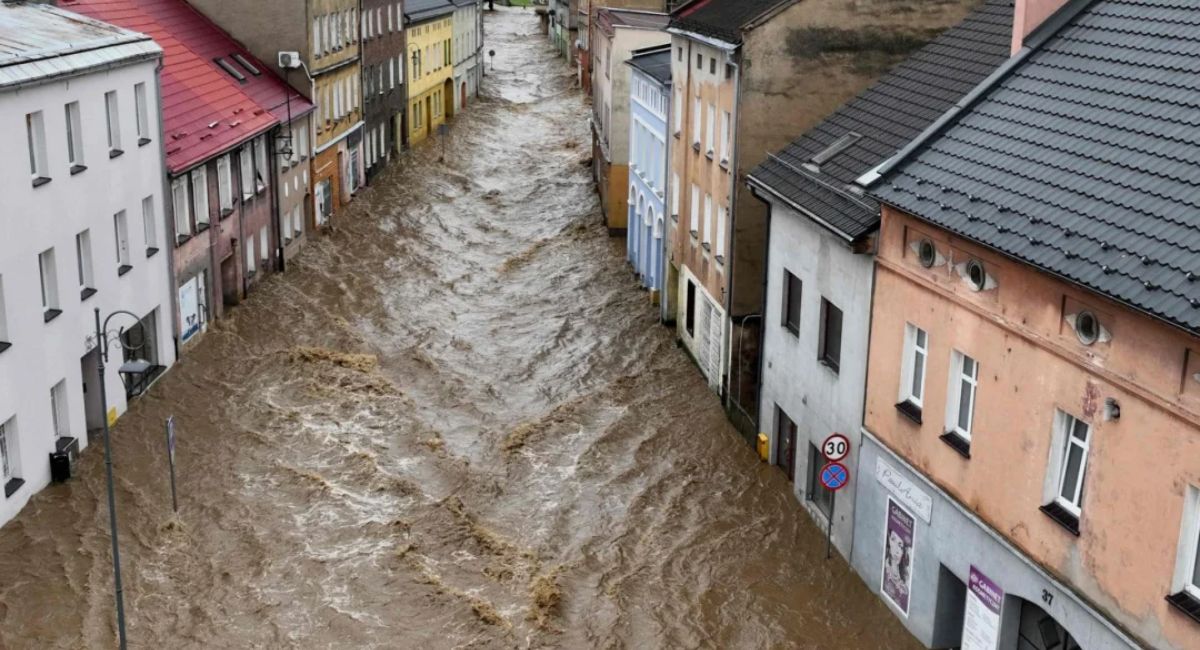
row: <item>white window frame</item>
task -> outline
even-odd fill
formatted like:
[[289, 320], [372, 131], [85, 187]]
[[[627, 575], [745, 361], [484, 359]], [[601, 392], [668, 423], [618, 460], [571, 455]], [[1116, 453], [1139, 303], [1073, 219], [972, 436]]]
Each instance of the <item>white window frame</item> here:
[[[1054, 502], [1078, 518], [1082, 513], [1082, 494], [1085, 484], [1089, 451], [1093, 428], [1091, 424], [1061, 410], [1057, 410], [1055, 418], [1055, 452], [1052, 459], [1054, 474]], [[1074, 488], [1074, 502], [1063, 497], [1063, 490], [1067, 476], [1067, 468], [1073, 448], [1078, 448], [1081, 454], [1078, 474]], [[1086, 439], [1081, 442], [1073, 434], [1076, 423], [1086, 426]]]
[[708, 244], [711, 251], [713, 206], [712, 198], [711, 194], [706, 193], [704, 197], [704, 207], [702, 227], [702, 243]]
[[680, 205], [680, 188], [679, 190], [680, 181], [678, 173], [672, 173], [672, 192], [671, 215], [676, 221], [678, 220]]
[[256, 193], [261, 193], [267, 188], [270, 175], [266, 151], [266, 137], [260, 137], [254, 141], [254, 157], [256, 176], [255, 181]]
[[29, 159], [32, 179], [36, 181], [41, 178], [49, 178], [49, 174], [43, 113], [40, 110], [26, 114], [27, 136], [27, 142], [29, 149]]
[[247, 277], [254, 275], [257, 271], [257, 265], [255, 245], [255, 234], [249, 233], [244, 243], [246, 268], [245, 270]]
[[263, 268], [267, 268], [270, 260], [270, 245], [267, 226], [263, 226], [260, 230], [259, 237], [259, 253]]
[[157, 219], [153, 195], [142, 198], [143, 233], [148, 255], [152, 249], [157, 250]]
[[93, 264], [90, 236], [90, 231], [86, 229], [76, 235], [77, 269], [80, 290], [91, 289], [95, 288]]
[[715, 136], [717, 113], [715, 104], [709, 102], [708, 109], [708, 120], [706, 126], [706, 154], [711, 157], [715, 152]]
[[1176, 570], [1171, 589], [1172, 593], [1184, 592], [1196, 599], [1200, 599], [1200, 485], [1187, 485], [1185, 493], [1185, 500], [1177, 549]]
[[85, 165], [80, 109], [79, 101], [75, 101], [66, 104], [64, 108], [68, 156], [68, 163], [73, 167]]
[[126, 211], [122, 210], [113, 215], [116, 256], [118, 268], [123, 267], [132, 267], [132, 262], [129, 242], [127, 216]]
[[43, 314], [53, 310], [60, 309], [55, 256], [53, 247], [39, 253], [38, 258]]
[[0, 485], [6, 485], [9, 481], [20, 476], [20, 467], [15, 417], [10, 417], [9, 419], [0, 423]]
[[219, 210], [223, 213], [232, 210], [234, 201], [233, 192], [232, 167], [229, 153], [218, 158], [217, 162]]
[[691, 189], [690, 218], [690, 230], [694, 238], [699, 233], [700, 223], [700, 188], [693, 182]]
[[732, 117], [729, 111], [723, 112], [723, 118], [721, 138], [721, 143], [720, 162], [724, 164], [729, 164], [732, 123]]
[[692, 142], [693, 146], [699, 146], [701, 142], [702, 114], [702, 102], [700, 96], [694, 97], [693, 114], [693, 123], [692, 127], [693, 135]]
[[105, 93], [105, 101], [107, 132], [107, 139], [110, 156], [122, 151], [121, 142], [119, 104], [119, 100], [116, 89]]
[[[955, 434], [969, 443], [972, 439], [973, 417], [977, 405], [979, 364], [977, 360], [957, 350], [952, 350], [949, 386], [947, 395], [946, 432]], [[966, 407], [967, 428], [963, 428], [959, 425], [962, 418], [962, 393], [964, 385], [969, 386], [970, 403]], [[971, 361], [973, 372], [969, 374], [964, 370], [967, 360]]]
[[716, 214], [715, 235], [715, 242], [713, 250], [714, 255], [722, 258], [726, 258], [725, 249], [726, 211], [725, 206], [718, 206]]
[[8, 334], [5, 297], [4, 290], [4, 280], [3, 275], [0, 275], [0, 342], [11, 343]]
[[192, 235], [192, 229], [190, 216], [191, 204], [189, 192], [190, 182], [189, 176], [185, 175], [173, 179], [171, 188], [172, 194], [172, 204], [176, 237]]
[[[899, 401], [910, 403], [922, 409], [927, 381], [929, 338], [928, 332], [911, 323], [906, 323], [902, 365], [902, 371]], [[913, 388], [914, 375], [917, 367], [918, 353], [920, 364], [920, 389], [919, 394], [914, 393]], [[918, 345], [922, 334], [925, 342], [924, 346]]]
[[137, 130], [139, 141], [139, 145], [150, 141], [149, 122], [149, 116], [146, 92], [146, 87], [144, 82], [135, 83], [134, 89]]
[[201, 165], [190, 172], [189, 176], [192, 193], [192, 212], [197, 229], [202, 225], [206, 226], [211, 225], [209, 206], [209, 198], [207, 182], [207, 170], [205, 165]]
[[239, 149], [241, 181], [241, 188], [243, 201], [252, 199], [255, 192], [254, 169], [252, 145], [248, 142]]
[[52, 425], [52, 430], [56, 440], [63, 437], [70, 437], [69, 407], [66, 382], [64, 378], [52, 386], [50, 390]]

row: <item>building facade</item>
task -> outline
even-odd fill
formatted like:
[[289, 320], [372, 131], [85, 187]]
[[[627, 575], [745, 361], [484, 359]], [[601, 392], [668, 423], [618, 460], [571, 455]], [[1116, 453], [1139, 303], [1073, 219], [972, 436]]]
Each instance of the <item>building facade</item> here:
[[[309, 197], [312, 205], [313, 225], [322, 226], [328, 223], [336, 210], [350, 201], [365, 179], [362, 78], [360, 51], [360, 0], [304, 0], [300, 3], [283, 0], [268, 0], [256, 3], [253, 11], [246, 11], [245, 5], [218, 0], [194, 0], [191, 4], [231, 34], [261, 61], [318, 107], [310, 118], [312, 155], [309, 160], [310, 184]], [[288, 66], [281, 65], [280, 53], [295, 53], [299, 60]]]
[[[770, 155], [747, 177], [752, 191], [768, 205], [765, 298], [760, 311], [763, 315], [759, 397], [759, 430], [769, 437], [770, 461], [792, 482], [795, 496], [823, 529], [833, 520], [833, 544], [849, 558], [854, 538], [855, 484], [849, 484], [834, 497], [818, 480], [826, 461], [821, 451], [822, 441], [836, 433], [847, 438], [850, 453], [840, 461], [854, 476], [864, 469], [857, 463], [865, 390], [879, 204], [866, 195], [858, 180], [914, 139], [1009, 57], [1013, 7], [1008, 0], [987, 0], [960, 23], [946, 31], [779, 152]], [[914, 83], [928, 90], [904, 103], [892, 102]], [[745, 387], [733, 385], [730, 393], [746, 394]]]
[[630, 154], [628, 199], [627, 258], [633, 267], [643, 288], [650, 292], [652, 303], [658, 304], [663, 287], [665, 207], [668, 149], [667, 121], [670, 110], [670, 45], [634, 50], [627, 63], [631, 70], [629, 101], [629, 150]]
[[666, 14], [610, 9], [598, 10], [593, 43], [594, 56], [592, 138], [594, 174], [601, 200], [602, 213], [610, 233], [621, 233], [627, 226], [627, 197], [629, 184], [630, 82], [631, 68], [625, 65], [634, 50], [667, 44], [670, 37], [662, 30], [670, 19]]
[[452, 61], [453, 21], [454, 5], [448, 0], [405, 0], [405, 23], [409, 70], [408, 92], [409, 142], [414, 145], [435, 134], [439, 126], [446, 123], [454, 108], [454, 71]]
[[[173, 268], [176, 285], [176, 336], [181, 347], [193, 343], [210, 320], [222, 317], [227, 309], [239, 303], [264, 275], [280, 266], [282, 246], [277, 193], [281, 115], [306, 116], [313, 105], [285, 85], [260, 60], [183, 0], [74, 0], [72, 10], [118, 25], [140, 29], [166, 47], [161, 74], [163, 99], [161, 110], [165, 135]], [[189, 89], [205, 86], [205, 94], [197, 95]]]
[[382, 170], [394, 155], [398, 154], [405, 138], [405, 113], [409, 102], [405, 81], [407, 64], [403, 4], [394, 0], [363, 0], [360, 22], [364, 119], [364, 158], [368, 179]]
[[[1197, 178], [1194, 166], [1179, 164], [1200, 152], [1192, 139], [1178, 139], [1179, 106], [1194, 116], [1198, 90], [1175, 87], [1173, 67], [1197, 57], [1193, 42], [1176, 27], [1200, 19], [1200, 8], [1162, 1], [1143, 4], [1132, 14], [1121, 0], [1075, 3], [1016, 3], [1015, 56], [965, 103], [886, 165], [872, 191], [883, 201], [853, 564], [923, 643], [945, 647], [974, 637], [1001, 648], [1200, 648], [1200, 362], [1200, 297], [1191, 223]], [[1158, 43], [1155, 56], [1144, 56], [1149, 42]]]
[[453, 78], [455, 111], [459, 112], [465, 109], [470, 101], [477, 97], [482, 81], [484, 68], [482, 52], [483, 40], [483, 16], [480, 0], [454, 0], [452, 52]]
[[[175, 360], [169, 234], [165, 219], [163, 147], [157, 71], [163, 51], [148, 37], [42, 4], [6, 3], [0, 6], [0, 31], [22, 35], [0, 46], [0, 112], [11, 126], [0, 131], [0, 147], [10, 153], [2, 162], [5, 208], [0, 214], [0, 347], [0, 483], [5, 488], [0, 504], [0, 524], [9, 521], [51, 478], [51, 453], [78, 454], [107, 420], [112, 422]], [[110, 352], [103, 380], [108, 399], [107, 411], [99, 398], [99, 348], [95, 333], [95, 309], [109, 322]], [[114, 332], [123, 327], [127, 334], [117, 339]]]

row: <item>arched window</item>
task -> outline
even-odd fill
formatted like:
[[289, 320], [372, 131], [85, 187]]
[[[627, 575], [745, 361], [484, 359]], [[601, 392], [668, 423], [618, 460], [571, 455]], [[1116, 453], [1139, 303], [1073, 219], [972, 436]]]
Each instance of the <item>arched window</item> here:
[[657, 239], [661, 239], [663, 235], [664, 220], [661, 214], [656, 215], [651, 207], [650, 214], [650, 218], [653, 225], [653, 236]]

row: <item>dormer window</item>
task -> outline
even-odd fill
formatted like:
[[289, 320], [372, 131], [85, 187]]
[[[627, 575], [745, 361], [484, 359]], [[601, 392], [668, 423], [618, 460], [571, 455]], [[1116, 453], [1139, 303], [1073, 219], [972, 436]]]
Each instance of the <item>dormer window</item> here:
[[1098, 341], [1101, 335], [1101, 327], [1099, 320], [1093, 312], [1085, 310], [1076, 315], [1074, 328], [1076, 335], [1081, 343], [1087, 346], [1091, 345]]
[[932, 268], [936, 262], [937, 254], [936, 248], [932, 241], [927, 238], [923, 238], [918, 243], [917, 247], [918, 259], [922, 267], [927, 268]]
[[965, 270], [965, 278], [971, 288], [975, 291], [982, 291], [986, 288], [987, 280], [987, 275], [982, 262], [977, 259], [972, 259], [967, 262]]

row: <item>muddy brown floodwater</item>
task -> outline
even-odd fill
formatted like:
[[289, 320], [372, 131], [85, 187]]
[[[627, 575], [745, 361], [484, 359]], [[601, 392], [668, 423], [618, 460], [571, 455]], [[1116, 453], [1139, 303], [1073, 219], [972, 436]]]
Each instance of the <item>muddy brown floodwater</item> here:
[[[625, 246], [602, 229], [588, 169], [587, 109], [570, 70], [539, 34], [533, 12], [499, 11], [488, 16], [488, 47], [498, 52], [481, 99], [452, 125], [444, 164], [435, 143], [408, 153], [336, 218], [336, 233], [314, 241], [287, 274], [272, 276], [124, 416], [113, 433], [130, 642], [134, 648], [777, 648], [912, 648], [915, 643], [842, 560], [824, 561], [824, 537], [795, 502], [781, 474], [761, 464], [725, 420], [717, 398], [656, 316], [621, 257]], [[81, 478], [46, 490], [0, 532], [0, 646], [11, 648], [111, 648], [115, 638], [101, 445], [87, 451]], [[171, 413], [178, 419], [179, 517], [171, 515], [161, 423]]]

